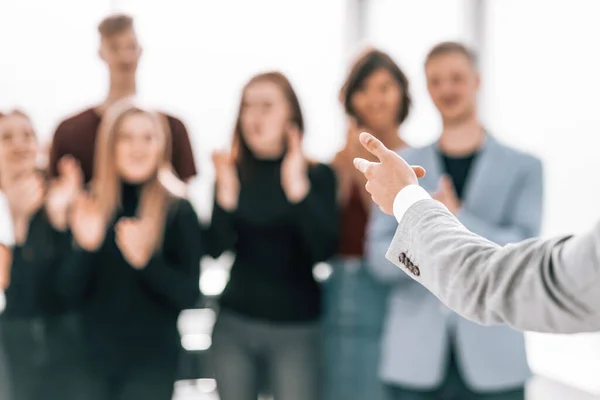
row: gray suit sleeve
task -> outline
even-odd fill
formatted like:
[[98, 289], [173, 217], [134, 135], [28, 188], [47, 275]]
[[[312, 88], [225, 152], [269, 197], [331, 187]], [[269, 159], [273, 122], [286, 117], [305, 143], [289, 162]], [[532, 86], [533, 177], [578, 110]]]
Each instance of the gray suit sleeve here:
[[385, 254], [394, 235], [398, 224], [395, 218], [382, 212], [378, 206], [373, 206], [367, 227], [366, 238], [366, 251], [367, 265], [373, 276], [382, 283], [387, 284], [393, 284], [399, 281], [410, 281], [411, 278], [387, 260]]
[[473, 232], [501, 245], [518, 242], [539, 235], [542, 215], [543, 193], [543, 175], [541, 162], [534, 158], [532, 164], [523, 169], [523, 175], [514, 189], [514, 201], [510, 202], [513, 207], [508, 216], [508, 223], [503, 226], [492, 224], [482, 219], [465, 209], [461, 210], [457, 216], [460, 222]]
[[[466, 318], [484, 325], [505, 323], [518, 330], [557, 333], [591, 332], [600, 331], [600, 224], [588, 233], [577, 236], [564, 236], [547, 240], [533, 239], [502, 247], [469, 231], [439, 202], [432, 200], [422, 200], [411, 206], [401, 221], [386, 255], [389, 260], [423, 285], [450, 308]], [[400, 260], [406, 257], [418, 268], [418, 275], [410, 271]]]

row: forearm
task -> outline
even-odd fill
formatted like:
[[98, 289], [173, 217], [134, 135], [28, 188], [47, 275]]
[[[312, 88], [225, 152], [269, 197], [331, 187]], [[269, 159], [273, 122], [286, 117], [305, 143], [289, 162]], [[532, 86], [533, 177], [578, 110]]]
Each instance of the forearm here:
[[385, 284], [393, 284], [402, 281], [410, 281], [411, 279], [408, 275], [387, 260], [385, 255], [391, 241], [394, 236], [397, 226], [395, 218], [384, 213], [376, 206], [371, 205], [372, 209], [366, 234], [366, 251], [367, 265], [372, 274], [376, 279]]
[[538, 229], [533, 230], [516, 223], [508, 226], [502, 226], [488, 222], [480, 218], [466, 210], [462, 208], [456, 216], [461, 223], [469, 230], [497, 244], [502, 245], [521, 241], [537, 235]]
[[214, 258], [217, 258], [221, 256], [223, 252], [234, 249], [237, 236], [233, 226], [234, 214], [225, 210], [219, 206], [218, 202], [216, 200], [214, 203], [212, 216], [210, 225], [207, 229], [206, 227], [204, 236], [206, 240], [207, 254]]
[[9, 204], [2, 191], [0, 191], [0, 246], [4, 246], [10, 249], [15, 243], [15, 236], [13, 220], [11, 210]]
[[335, 253], [339, 238], [339, 215], [336, 203], [335, 194], [329, 199], [322, 195], [311, 190], [305, 198], [300, 202], [294, 205], [294, 214], [296, 222], [307, 251], [311, 255], [313, 263], [323, 261], [329, 258]]
[[5, 290], [9, 286], [10, 282], [10, 272], [12, 261], [12, 253], [10, 249], [4, 245], [0, 244], [0, 290]]
[[[597, 267], [600, 263], [600, 251], [595, 244], [600, 242], [600, 227], [590, 234], [574, 238], [565, 237], [548, 240], [533, 240], [501, 247], [469, 231], [440, 204], [432, 200], [424, 200], [413, 204], [402, 218], [391, 246], [386, 257], [427, 288], [450, 308], [467, 318], [482, 324], [505, 323], [520, 330], [561, 333], [600, 330], [600, 313], [596, 310], [599, 302], [600, 273]], [[401, 260], [403, 253], [416, 267], [411, 270]]]
[[30, 218], [24, 217], [18, 217], [13, 219], [13, 223], [14, 235], [15, 244], [23, 244], [27, 239], [28, 229], [29, 231]]
[[162, 256], [154, 256], [146, 267], [140, 270], [141, 276], [151, 289], [160, 295], [179, 311], [194, 307], [199, 297], [199, 283], [200, 257], [195, 258], [187, 261], [187, 273], [183, 272], [180, 268], [173, 268]]
[[385, 243], [382, 242], [370, 245], [367, 249], [367, 265], [373, 276], [379, 281], [384, 284], [394, 284], [403, 281], [410, 281], [411, 279], [405, 272], [398, 268], [385, 257], [391, 238]]

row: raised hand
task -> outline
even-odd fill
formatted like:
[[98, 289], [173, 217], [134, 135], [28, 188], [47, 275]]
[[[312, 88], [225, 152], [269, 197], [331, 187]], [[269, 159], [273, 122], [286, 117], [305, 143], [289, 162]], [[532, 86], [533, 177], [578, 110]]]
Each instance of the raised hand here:
[[116, 243], [127, 262], [133, 267], [137, 269], [143, 269], [148, 263], [153, 253], [153, 246], [151, 242], [148, 238], [147, 232], [154, 227], [148, 225], [152, 223], [150, 220], [142, 220], [135, 218], [121, 218], [115, 226], [116, 238], [115, 236]]
[[91, 198], [88, 193], [80, 193], [73, 203], [70, 215], [70, 225], [73, 236], [78, 246], [87, 251], [96, 251], [101, 246], [106, 234], [106, 222], [95, 200]]
[[12, 255], [10, 250], [5, 246], [0, 244], [0, 290], [3, 290], [7, 289], [10, 283], [10, 276], [12, 260]]
[[288, 130], [288, 148], [281, 167], [281, 181], [284, 192], [288, 200], [292, 203], [297, 203], [304, 199], [310, 190], [310, 184], [307, 173], [307, 163], [302, 151], [300, 133], [298, 127], [294, 126]]
[[13, 182], [3, 189], [9, 203], [11, 211], [16, 220], [29, 220], [33, 214], [39, 210], [43, 203], [44, 199], [45, 186], [43, 178], [38, 173], [33, 173]]
[[439, 187], [438, 191], [432, 195], [433, 198], [439, 201], [445, 205], [452, 214], [456, 215], [462, 205], [456, 193], [452, 180], [447, 175], [443, 175], [440, 180]]
[[393, 215], [393, 204], [396, 196], [400, 190], [409, 185], [413, 184], [418, 185], [418, 178], [425, 176], [425, 170], [419, 166], [410, 167], [405, 160], [393, 151], [386, 148], [383, 143], [370, 134], [363, 132], [360, 136], [360, 143], [372, 154], [379, 159], [379, 162], [370, 162], [361, 158], [356, 158], [353, 163], [357, 169], [364, 174], [368, 181], [366, 185], [366, 189], [371, 195], [373, 200], [385, 214]]
[[69, 156], [65, 156], [59, 161], [58, 168], [59, 176], [51, 182], [46, 199], [46, 208], [50, 221], [55, 228], [61, 230], [66, 229], [68, 221], [67, 213], [70, 206], [82, 189], [83, 179], [83, 174], [79, 164], [75, 159]]
[[229, 152], [221, 151], [213, 151], [212, 158], [216, 173], [216, 196], [217, 202], [222, 209], [229, 211], [234, 211], [237, 209], [240, 187], [239, 178], [235, 164], [231, 155]]

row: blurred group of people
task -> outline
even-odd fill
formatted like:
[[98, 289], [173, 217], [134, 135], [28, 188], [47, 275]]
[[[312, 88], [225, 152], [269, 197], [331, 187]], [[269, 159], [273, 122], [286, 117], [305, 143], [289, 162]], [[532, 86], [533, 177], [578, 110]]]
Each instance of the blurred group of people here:
[[[99, 24], [100, 55], [111, 73], [106, 101], [62, 121], [55, 132], [47, 168], [39, 170], [40, 149], [31, 121], [23, 111], [9, 111], [0, 117], [0, 287], [5, 291], [6, 307], [0, 318], [0, 332], [5, 380], [3, 399], [171, 400], [181, 347], [176, 319], [181, 311], [201, 305], [199, 289], [200, 258], [231, 251], [236, 255], [229, 281], [221, 296], [209, 357], [221, 400], [256, 400], [265, 383], [275, 400], [341, 399], [398, 400], [523, 400], [525, 383], [529, 376], [523, 335], [504, 327], [481, 327], [464, 320], [441, 305], [437, 299], [383, 257], [398, 223], [373, 205], [362, 175], [351, 165], [354, 157], [373, 158], [358, 143], [359, 132], [369, 131], [411, 163], [423, 165], [428, 172], [421, 184], [468, 228], [501, 245], [538, 235], [542, 210], [543, 181], [541, 161], [501, 143], [478, 120], [476, 103], [479, 80], [474, 53], [460, 43], [444, 42], [431, 49], [424, 66], [429, 92], [444, 124], [438, 141], [421, 149], [409, 148], [398, 134], [412, 107], [407, 75], [386, 53], [370, 47], [354, 60], [339, 96], [349, 121], [346, 142], [329, 165], [308, 159], [302, 151], [304, 120], [298, 97], [288, 79], [279, 72], [266, 72], [252, 77], [242, 90], [231, 149], [213, 153], [216, 178], [211, 223], [204, 227], [187, 198], [186, 182], [197, 173], [185, 124], [175, 117], [141, 107], [136, 101], [136, 72], [141, 53], [131, 16], [118, 14], [107, 17]], [[315, 281], [313, 266], [328, 261], [334, 271], [324, 283]]]

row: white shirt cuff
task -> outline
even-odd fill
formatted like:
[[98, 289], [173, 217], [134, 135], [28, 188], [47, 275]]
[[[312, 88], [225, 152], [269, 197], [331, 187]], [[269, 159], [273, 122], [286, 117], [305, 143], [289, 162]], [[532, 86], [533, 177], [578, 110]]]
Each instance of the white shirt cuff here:
[[393, 213], [397, 221], [400, 223], [405, 214], [411, 206], [421, 200], [432, 199], [428, 192], [418, 185], [409, 185], [400, 190], [400, 191], [396, 196], [393, 205]]
[[14, 230], [12, 221], [12, 217], [9, 206], [8, 202], [2, 192], [0, 192], [0, 245], [3, 245], [7, 247], [13, 247], [15, 242], [14, 234]]

